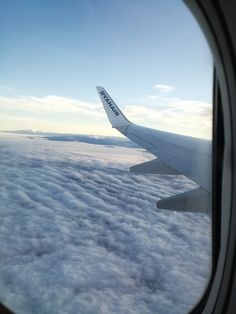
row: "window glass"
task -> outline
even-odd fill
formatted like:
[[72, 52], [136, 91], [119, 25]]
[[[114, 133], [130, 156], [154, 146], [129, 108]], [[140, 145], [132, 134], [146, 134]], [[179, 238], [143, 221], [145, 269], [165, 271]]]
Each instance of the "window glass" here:
[[0, 52], [0, 220], [0, 300], [16, 313], [145, 313], [188, 313], [198, 301], [206, 289], [211, 270], [211, 156], [212, 122], [212, 58], [204, 36], [192, 15], [181, 1], [135, 1], [82, 0], [40, 1], [1, 1], [0, 20], [1, 47]]

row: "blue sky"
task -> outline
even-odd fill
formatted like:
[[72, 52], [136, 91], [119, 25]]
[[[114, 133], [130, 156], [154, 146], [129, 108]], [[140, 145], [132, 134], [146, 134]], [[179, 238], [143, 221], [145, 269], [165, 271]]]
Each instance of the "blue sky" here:
[[[180, 102], [190, 103], [211, 104], [212, 78], [212, 59], [206, 42], [198, 25], [181, 0], [151, 0], [147, 1], [127, 0], [114, 1], [102, 0], [70, 1], [60, 0], [22, 1], [10, 0], [0, 2], [0, 36], [1, 40], [0, 61], [0, 95], [5, 99], [0, 99], [0, 118], [3, 122], [1, 129], [27, 128], [37, 128], [61, 132], [110, 134], [106, 120], [101, 110], [95, 86], [100, 85], [105, 87], [126, 113], [130, 113], [135, 121], [154, 127], [158, 120], [152, 121], [144, 114], [145, 108], [163, 114], [163, 106], [167, 109], [176, 105], [180, 111]], [[73, 104], [78, 108], [89, 106], [89, 112], [70, 110], [66, 112], [66, 99], [71, 106], [71, 100], [79, 102]], [[44, 113], [49, 96], [55, 96], [53, 101]], [[169, 129], [164, 120], [155, 128]], [[160, 84], [170, 86], [169, 91], [160, 88]], [[181, 132], [180, 125], [171, 131]], [[43, 106], [35, 106], [34, 98]], [[53, 114], [48, 110], [53, 106]]]

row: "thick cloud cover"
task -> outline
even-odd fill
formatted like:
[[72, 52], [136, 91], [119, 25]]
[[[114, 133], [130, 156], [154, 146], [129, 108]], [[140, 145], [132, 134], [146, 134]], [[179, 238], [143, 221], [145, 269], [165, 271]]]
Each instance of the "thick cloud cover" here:
[[0, 238], [1, 242], [0, 253], [0, 293], [2, 301], [18, 313], [163, 313], [187, 313], [198, 300], [206, 285], [210, 273], [211, 251], [210, 217], [204, 214], [171, 212], [155, 209], [156, 200], [193, 188], [194, 184], [182, 176], [148, 175], [138, 175], [128, 172], [129, 166], [153, 158], [149, 154], [138, 148], [98, 145], [76, 142], [50, 141], [44, 138], [12, 135], [1, 135], [0, 140], [0, 200]]

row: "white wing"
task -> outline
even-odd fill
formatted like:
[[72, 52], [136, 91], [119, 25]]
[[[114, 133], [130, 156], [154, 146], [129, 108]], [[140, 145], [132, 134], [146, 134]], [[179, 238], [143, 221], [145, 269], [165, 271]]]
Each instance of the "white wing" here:
[[[201, 186], [197, 193], [192, 191], [181, 195], [177, 197], [172, 198], [160, 201], [158, 205], [168, 208], [174, 209], [173, 206], [178, 203], [182, 205], [184, 210], [194, 207], [198, 210], [197, 207], [201, 207], [198, 211], [206, 211], [205, 204], [210, 207], [211, 177], [211, 166], [212, 162], [211, 145], [211, 141], [176, 134], [152, 129], [136, 125], [130, 122], [124, 115], [103, 87], [97, 87], [98, 92], [108, 117], [113, 127], [115, 128], [131, 140], [143, 147], [159, 159], [131, 167], [130, 171], [143, 172], [174, 174], [178, 173], [186, 176]], [[198, 203], [197, 200], [200, 197], [203, 204]]]

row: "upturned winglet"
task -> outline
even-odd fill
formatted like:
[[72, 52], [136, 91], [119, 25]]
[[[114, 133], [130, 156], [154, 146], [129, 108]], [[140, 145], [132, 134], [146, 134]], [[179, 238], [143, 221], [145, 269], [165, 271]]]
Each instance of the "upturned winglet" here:
[[126, 127], [132, 124], [125, 116], [106, 91], [103, 87], [98, 86], [96, 87], [103, 105], [109, 120], [113, 128], [117, 128], [119, 129], [125, 127]]

